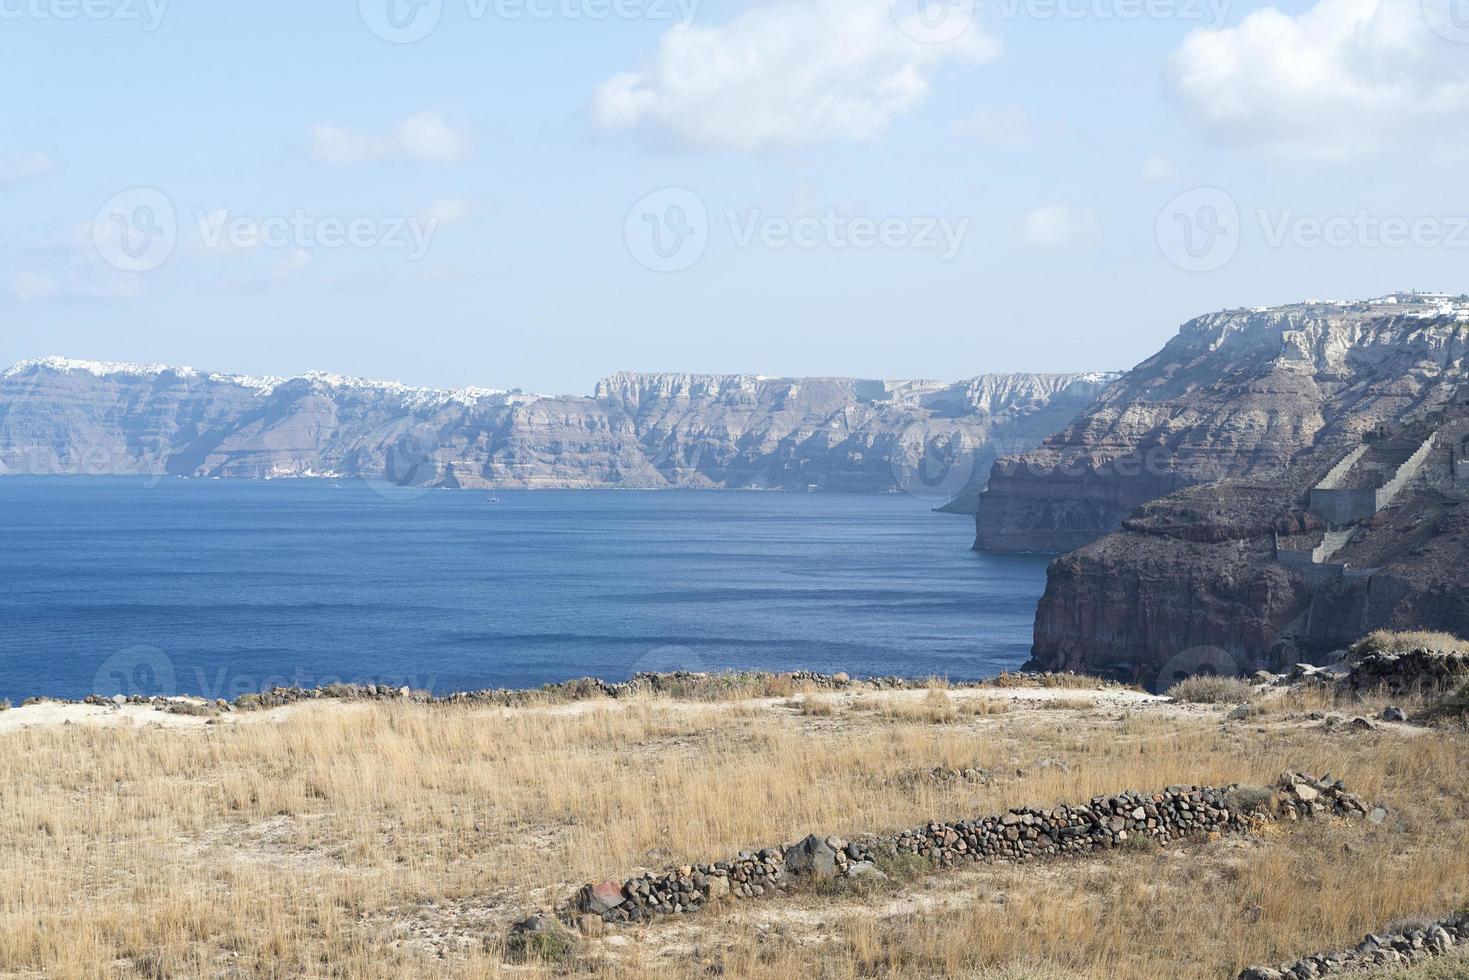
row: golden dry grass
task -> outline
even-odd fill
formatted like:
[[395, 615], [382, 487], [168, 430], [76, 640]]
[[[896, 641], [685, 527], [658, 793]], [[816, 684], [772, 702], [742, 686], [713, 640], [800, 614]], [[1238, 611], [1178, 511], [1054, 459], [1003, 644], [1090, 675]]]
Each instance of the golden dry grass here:
[[[1448, 909], [1469, 877], [1469, 775], [1462, 765], [1469, 738], [1455, 733], [1340, 735], [1273, 715], [1267, 731], [1221, 729], [1217, 715], [1162, 706], [1127, 712], [1047, 712], [1018, 704], [997, 716], [980, 707], [987, 695], [933, 687], [925, 693], [863, 695], [877, 710], [861, 712], [823, 694], [832, 711], [792, 711], [780, 701], [717, 703], [642, 701], [515, 709], [313, 704], [283, 720], [182, 730], [51, 727], [0, 735], [0, 974], [70, 977], [496, 976], [506, 971], [498, 945], [509, 920], [563, 897], [584, 881], [730, 854], [819, 831], [847, 835], [1175, 783], [1267, 782], [1286, 767], [1344, 774], [1358, 792], [1396, 804], [1387, 827], [1347, 824], [1295, 829], [1261, 842], [1122, 853], [1084, 863], [927, 876], [878, 895], [815, 895], [756, 903], [624, 933], [631, 943], [586, 942], [572, 963], [512, 968], [518, 977], [567, 970], [619, 976], [755, 976], [1226, 977], [1243, 965], [1345, 944], [1400, 917]], [[986, 786], [899, 778], [932, 766], [1028, 772]], [[941, 894], [950, 906], [923, 906], [924, 894]], [[759, 926], [789, 916], [776, 934]], [[1034, 766], [1041, 756], [1068, 766]]]
[[1469, 653], [1469, 641], [1446, 632], [1424, 631], [1400, 631], [1378, 630], [1370, 633], [1352, 646], [1353, 654], [1362, 654], [1371, 652], [1402, 653], [1420, 649], [1452, 653]]

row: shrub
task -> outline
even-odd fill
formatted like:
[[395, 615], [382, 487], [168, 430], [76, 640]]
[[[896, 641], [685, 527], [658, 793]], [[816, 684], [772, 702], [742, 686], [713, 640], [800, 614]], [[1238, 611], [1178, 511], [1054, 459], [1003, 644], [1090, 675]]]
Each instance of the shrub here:
[[523, 963], [534, 961], [553, 963], [565, 961], [575, 955], [579, 944], [576, 936], [563, 928], [554, 928], [545, 931], [537, 932], [514, 930], [506, 937], [504, 945], [506, 959], [514, 963]]
[[1204, 704], [1237, 704], [1253, 700], [1255, 693], [1253, 686], [1242, 679], [1222, 676], [1200, 675], [1182, 680], [1167, 691], [1167, 696], [1181, 702]]
[[1242, 786], [1230, 791], [1226, 797], [1226, 802], [1230, 809], [1236, 812], [1251, 813], [1270, 810], [1274, 794], [1269, 788], [1254, 786]]
[[214, 704], [189, 701], [178, 701], [169, 703], [165, 709], [165, 713], [201, 717], [213, 716], [218, 714], [218, 709]]
[[1469, 642], [1449, 633], [1430, 631], [1401, 631], [1377, 630], [1364, 637], [1351, 647], [1351, 653], [1358, 656], [1373, 653], [1397, 654], [1422, 649], [1438, 652], [1469, 654]]
[[808, 716], [829, 717], [835, 714], [835, 707], [832, 700], [828, 697], [811, 695], [807, 695], [798, 703], [800, 714]]
[[1056, 698], [1040, 700], [1034, 703], [1034, 707], [1051, 710], [1089, 710], [1097, 706], [1094, 700], [1080, 698]]

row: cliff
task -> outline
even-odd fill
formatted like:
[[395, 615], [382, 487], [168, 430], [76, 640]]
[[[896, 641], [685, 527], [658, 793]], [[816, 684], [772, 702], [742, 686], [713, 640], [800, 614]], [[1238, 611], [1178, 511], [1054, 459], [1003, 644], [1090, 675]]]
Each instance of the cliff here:
[[[1433, 629], [1469, 635], [1469, 597], [1463, 587], [1463, 569], [1469, 566], [1469, 386], [1434, 385], [1419, 410], [1370, 435], [1365, 447], [1348, 437], [1320, 444], [1274, 475], [1194, 486], [1140, 507], [1116, 532], [1051, 563], [1045, 595], [1038, 606], [1031, 667], [1092, 672], [1164, 688], [1183, 676], [1201, 672], [1240, 674], [1322, 660], [1373, 629]], [[1336, 494], [1359, 500], [1367, 501], [1355, 512], [1341, 512]]]
[[942, 504], [985, 475], [998, 455], [1028, 448], [1097, 397], [1112, 375], [988, 375], [957, 383], [667, 374], [617, 374], [600, 382], [591, 398], [542, 396], [490, 389], [436, 390], [315, 373], [288, 379], [243, 377], [155, 365], [105, 364], [49, 358], [19, 364], [0, 374], [0, 474], [157, 474], [235, 478], [332, 477], [383, 480], [400, 485], [473, 488], [758, 488], [882, 492], [903, 489]]
[[1419, 410], [1462, 365], [1469, 346], [1469, 298], [1421, 294], [1400, 294], [1362, 302], [1312, 302], [1275, 308], [1224, 311], [1193, 319], [1158, 353], [1125, 374], [1090, 406], [1033, 451], [998, 459], [977, 508], [976, 548], [989, 551], [1061, 553], [1081, 548], [1118, 529], [1139, 506], [1188, 487], [1228, 478], [1250, 478], [1279, 473], [1305, 450], [1340, 439], [1350, 439], [1380, 423]]

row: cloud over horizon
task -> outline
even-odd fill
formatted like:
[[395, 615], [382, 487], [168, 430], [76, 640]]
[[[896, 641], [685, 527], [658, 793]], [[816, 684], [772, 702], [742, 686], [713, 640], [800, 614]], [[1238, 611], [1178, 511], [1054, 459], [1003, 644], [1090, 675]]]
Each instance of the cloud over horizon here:
[[427, 111], [410, 116], [394, 127], [391, 133], [381, 136], [364, 136], [347, 127], [331, 123], [320, 123], [312, 128], [312, 156], [320, 162], [332, 164], [352, 164], [390, 160], [403, 160], [426, 164], [451, 164], [460, 162], [468, 156], [469, 148], [467, 135], [437, 112]]
[[805, 147], [830, 142], [861, 142], [882, 136], [895, 119], [913, 110], [928, 96], [934, 75], [944, 67], [970, 67], [996, 58], [1001, 46], [972, 23], [961, 0], [954, 35], [937, 41], [912, 28], [887, 0], [849, 0], [813, 3], [779, 0], [745, 10], [723, 25], [669, 30], [662, 35], [655, 57], [648, 66], [609, 77], [596, 92], [592, 108], [594, 124], [606, 131], [632, 131], [694, 149], [748, 153]]
[[1227, 142], [1295, 157], [1336, 158], [1382, 150], [1398, 143], [1454, 154], [1469, 149], [1462, 120], [1469, 111], [1469, 61], [1463, 49], [1435, 33], [1418, 0], [1320, 0], [1296, 16], [1270, 6], [1250, 13], [1236, 28], [1198, 30], [1190, 33], [1167, 60], [1167, 86], [1180, 108], [1210, 135]]

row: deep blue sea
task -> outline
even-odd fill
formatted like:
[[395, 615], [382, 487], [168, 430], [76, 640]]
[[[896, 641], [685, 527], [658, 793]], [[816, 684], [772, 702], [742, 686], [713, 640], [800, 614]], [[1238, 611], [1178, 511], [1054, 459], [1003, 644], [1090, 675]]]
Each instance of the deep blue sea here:
[[931, 503], [904, 496], [671, 491], [403, 492], [355, 482], [251, 482], [64, 478], [0, 478], [0, 698], [158, 692], [228, 697], [278, 684], [318, 685], [342, 679], [450, 691], [498, 686], [520, 687], [593, 674], [614, 681], [642, 670], [764, 668], [977, 678], [1018, 666], [1027, 658], [1035, 605], [1044, 585], [1044, 560], [973, 554], [971, 519], [931, 512]]

